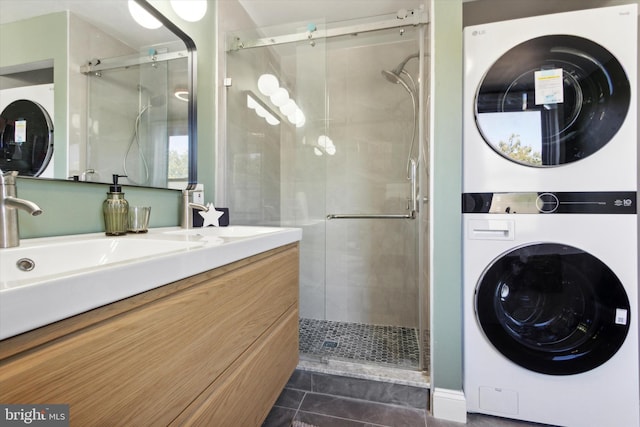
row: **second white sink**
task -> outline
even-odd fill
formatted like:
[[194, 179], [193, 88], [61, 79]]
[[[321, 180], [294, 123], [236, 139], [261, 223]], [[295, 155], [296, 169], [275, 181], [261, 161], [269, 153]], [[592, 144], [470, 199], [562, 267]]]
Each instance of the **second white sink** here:
[[190, 229], [171, 231], [166, 232], [166, 234], [170, 234], [194, 236], [212, 236], [226, 238], [244, 238], [257, 236], [282, 230], [281, 228], [275, 227], [251, 226], [246, 226], [236, 225], [238, 226], [214, 227], [203, 227]]

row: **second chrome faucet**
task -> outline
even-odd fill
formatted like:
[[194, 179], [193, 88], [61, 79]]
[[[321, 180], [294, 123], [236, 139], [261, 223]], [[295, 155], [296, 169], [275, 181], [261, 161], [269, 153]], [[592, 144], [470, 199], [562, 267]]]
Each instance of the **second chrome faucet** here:
[[185, 229], [189, 229], [193, 228], [193, 210], [201, 210], [207, 213], [209, 209], [207, 206], [193, 202], [193, 190], [182, 190], [182, 202], [181, 223], [181, 227]]

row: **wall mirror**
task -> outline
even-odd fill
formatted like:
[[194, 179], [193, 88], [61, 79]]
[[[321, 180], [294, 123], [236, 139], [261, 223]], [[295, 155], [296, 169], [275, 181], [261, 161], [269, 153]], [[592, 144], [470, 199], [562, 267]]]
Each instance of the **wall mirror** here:
[[[19, 170], [21, 176], [109, 183], [113, 174], [123, 175], [122, 184], [181, 189], [194, 186], [197, 181], [196, 160], [197, 139], [196, 128], [196, 50], [193, 40], [146, 0], [97, 2], [82, 0], [1, 0], [0, 5], [0, 81], [0, 170]], [[158, 28], [145, 28], [135, 21], [129, 9], [138, 7], [157, 19]]]

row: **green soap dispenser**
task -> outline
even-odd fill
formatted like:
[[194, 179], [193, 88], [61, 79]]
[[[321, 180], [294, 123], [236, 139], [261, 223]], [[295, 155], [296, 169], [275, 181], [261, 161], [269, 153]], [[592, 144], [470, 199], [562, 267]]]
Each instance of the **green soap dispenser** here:
[[124, 196], [122, 188], [118, 183], [118, 178], [127, 176], [121, 175], [113, 174], [113, 183], [109, 188], [109, 192], [107, 192], [107, 198], [103, 203], [103, 210], [105, 226], [105, 234], [111, 236], [123, 235], [127, 234], [128, 224], [128, 203]]

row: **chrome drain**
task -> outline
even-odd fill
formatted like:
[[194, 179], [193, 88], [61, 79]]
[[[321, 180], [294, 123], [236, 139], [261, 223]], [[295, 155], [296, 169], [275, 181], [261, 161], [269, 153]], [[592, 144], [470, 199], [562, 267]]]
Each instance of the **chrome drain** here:
[[33, 270], [35, 267], [35, 263], [32, 259], [26, 258], [20, 258], [16, 263], [16, 265], [19, 270], [27, 272]]

